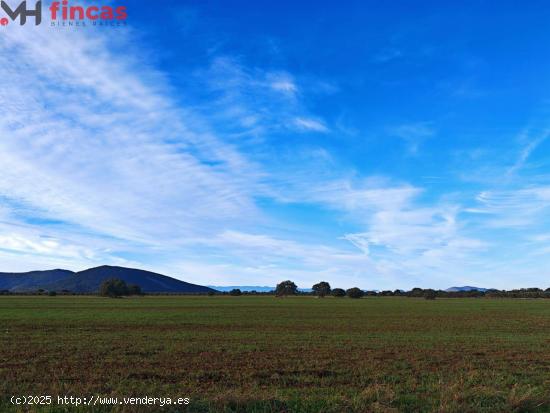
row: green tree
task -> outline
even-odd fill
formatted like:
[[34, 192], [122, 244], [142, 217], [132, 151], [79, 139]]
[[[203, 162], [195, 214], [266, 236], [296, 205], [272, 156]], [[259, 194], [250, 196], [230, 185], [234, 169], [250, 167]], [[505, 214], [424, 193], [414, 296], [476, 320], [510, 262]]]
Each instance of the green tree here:
[[234, 296], [238, 296], [242, 295], [242, 291], [239, 289], [233, 289], [230, 291], [230, 295]]
[[322, 281], [312, 286], [312, 289], [315, 294], [319, 297], [324, 297], [329, 294], [330, 294], [331, 290], [330, 284], [328, 282]]
[[278, 296], [294, 295], [297, 291], [297, 287], [295, 283], [289, 280], [287, 280], [277, 284], [275, 291], [275, 294]]
[[361, 298], [364, 296], [364, 292], [360, 289], [356, 287], [354, 287], [347, 290], [346, 293], [349, 298]]
[[100, 287], [100, 291], [99, 292], [101, 296], [105, 296], [115, 298], [113, 297], [118, 297], [128, 295], [128, 287], [125, 281], [115, 278], [111, 278], [113, 279], [108, 279], [103, 281]]
[[335, 297], [344, 297], [346, 295], [346, 291], [344, 289], [340, 288], [335, 288], [333, 289], [332, 290], [332, 295]]

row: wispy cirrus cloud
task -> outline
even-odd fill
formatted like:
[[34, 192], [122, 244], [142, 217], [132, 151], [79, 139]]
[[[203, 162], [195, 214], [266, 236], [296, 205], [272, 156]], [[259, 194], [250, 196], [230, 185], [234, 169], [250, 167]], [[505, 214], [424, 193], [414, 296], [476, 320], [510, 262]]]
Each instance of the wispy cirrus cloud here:
[[271, 132], [290, 131], [310, 131], [325, 132], [329, 130], [322, 119], [312, 117], [300, 97], [302, 92], [300, 86], [295, 78], [287, 72], [278, 70], [269, 70], [247, 67], [237, 59], [226, 56], [214, 57], [207, 69], [200, 70], [195, 73], [195, 79], [200, 83], [204, 83], [207, 90], [214, 94], [208, 96], [207, 105], [216, 110], [214, 114], [235, 128], [235, 132], [263, 136]]
[[550, 186], [535, 186], [526, 188], [516, 189], [484, 191], [478, 194], [477, 199], [480, 205], [477, 209], [471, 210], [471, 212], [488, 215], [484, 221], [484, 225], [495, 227], [506, 227], [510, 228], [531, 227], [539, 225], [544, 221], [550, 207]]
[[281, 195], [281, 200], [288, 203], [311, 204], [335, 212], [340, 219], [353, 224], [358, 231], [344, 233], [338, 237], [354, 248], [347, 254], [363, 256], [363, 269], [359, 271], [368, 279], [372, 278], [378, 279], [383, 275], [393, 288], [400, 288], [392, 281], [398, 278], [409, 287], [416, 285], [427, 285], [426, 280], [433, 282], [443, 276], [466, 281], [465, 276], [471, 272], [471, 266], [479, 262], [491, 244], [470, 229], [464, 215], [467, 209], [462, 203], [440, 199], [426, 203], [421, 197], [427, 192], [423, 188], [382, 178], [359, 179], [350, 177], [337, 179], [317, 174], [315, 181], [307, 182], [300, 176], [297, 183], [286, 187], [287, 191]]
[[361, 227], [365, 228], [364, 232], [347, 233], [343, 237], [379, 265], [393, 268], [394, 273], [433, 277], [440, 271], [446, 271], [449, 276], [453, 273], [457, 276], [464, 270], [462, 262], [466, 256], [473, 258], [486, 247], [486, 243], [465, 231], [459, 215], [464, 208], [459, 204], [454, 204], [441, 201], [428, 206], [420, 202], [419, 197], [424, 191], [420, 188], [407, 185], [385, 185], [357, 186], [350, 182], [335, 185], [325, 184], [320, 190], [312, 193], [316, 200], [326, 202], [330, 207], [344, 210]]
[[507, 171], [507, 176], [512, 176], [523, 168], [531, 155], [543, 142], [547, 140], [550, 135], [550, 130], [545, 130], [541, 133], [538, 134], [538, 136], [532, 137], [528, 130], [524, 130], [520, 135], [520, 140], [527, 142], [521, 150], [515, 162]]
[[403, 139], [407, 144], [411, 153], [416, 153], [423, 142], [435, 136], [437, 132], [432, 122], [415, 122], [411, 123], [402, 124], [388, 128], [388, 133], [393, 136]]
[[314, 119], [298, 117], [294, 119], [294, 123], [299, 130], [319, 132], [328, 132], [328, 128], [326, 126], [322, 121]]
[[[0, 161], [5, 172], [0, 178], [0, 195], [27, 206], [35, 217], [60, 220], [103, 235], [151, 245], [161, 245], [191, 230], [208, 230], [230, 218], [238, 222], [243, 215], [251, 217], [259, 214], [251, 197], [260, 175], [257, 167], [231, 145], [220, 140], [188, 110], [176, 104], [161, 74], [150, 69], [136, 69], [132, 60], [109, 55], [108, 35], [38, 29], [34, 31], [9, 31], [0, 40], [0, 50], [13, 58], [0, 62], [0, 74], [12, 80], [0, 93], [0, 101], [11, 103], [4, 106], [4, 116], [0, 124]], [[50, 53], [55, 53], [58, 59], [49, 59]]]
[[[0, 75], [12, 80], [0, 93], [4, 114], [0, 124], [0, 162], [5, 172], [0, 177], [1, 215], [0, 258], [7, 270], [20, 270], [53, 263], [72, 269], [104, 263], [134, 265], [157, 270], [166, 269], [189, 280], [200, 281], [201, 274], [187, 274], [184, 269], [195, 266], [212, 268], [210, 249], [217, 250], [236, 279], [242, 276], [255, 252], [264, 251], [267, 262], [285, 259], [286, 267], [280, 266], [280, 272], [300, 267], [303, 274], [312, 274], [332, 266], [326, 252], [335, 259], [345, 253], [317, 244], [307, 245], [262, 234], [251, 235], [241, 231], [267, 220], [254, 198], [267, 195], [264, 170], [239, 149], [239, 143], [229, 143], [227, 125], [219, 121], [238, 113], [242, 131], [267, 130], [281, 128], [327, 130], [320, 119], [312, 120], [298, 98], [300, 90], [292, 76], [281, 71], [265, 72], [248, 69], [227, 58], [217, 58], [203, 74], [197, 74], [216, 94], [207, 113], [198, 105], [187, 107], [175, 96], [164, 74], [139, 63], [137, 57], [116, 57], [110, 52], [109, 37], [105, 34], [58, 30], [11, 31], [0, 40], [0, 50], [13, 59], [0, 61]], [[193, 254], [195, 259], [180, 263], [181, 253]], [[288, 109], [273, 110], [280, 102], [288, 103]], [[300, 128], [291, 121], [297, 116], [303, 116]], [[362, 259], [360, 255], [347, 254], [349, 259]], [[52, 52], [60, 59], [47, 59]]]

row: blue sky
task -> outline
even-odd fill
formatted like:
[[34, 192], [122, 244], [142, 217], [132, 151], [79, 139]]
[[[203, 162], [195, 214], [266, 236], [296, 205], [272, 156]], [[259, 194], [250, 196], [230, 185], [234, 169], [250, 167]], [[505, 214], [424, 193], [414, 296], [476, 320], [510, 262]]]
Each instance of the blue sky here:
[[464, 2], [453, 4], [445, 2], [204, 2], [166, 1], [161, 4], [128, 1], [129, 26], [118, 28], [59, 28], [9, 25], [0, 29], [0, 110], [0, 270], [13, 271], [62, 267], [77, 270], [101, 264], [124, 265], [154, 270], [192, 282], [214, 285], [271, 285], [289, 278], [304, 288], [324, 279], [334, 286], [379, 289], [473, 285], [502, 288], [550, 286], [550, 55], [548, 50], [550, 6], [544, 2]]

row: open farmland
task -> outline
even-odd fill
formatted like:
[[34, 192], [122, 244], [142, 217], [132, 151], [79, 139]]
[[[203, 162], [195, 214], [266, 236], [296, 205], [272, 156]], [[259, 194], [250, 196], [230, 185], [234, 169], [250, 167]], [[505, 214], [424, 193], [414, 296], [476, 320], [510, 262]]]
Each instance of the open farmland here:
[[30, 407], [30, 411], [93, 411], [284, 412], [446, 411], [451, 412], [514, 411], [550, 411], [550, 300], [474, 299], [440, 299], [433, 301], [412, 298], [318, 299], [311, 297], [276, 298], [272, 297], [203, 297], [165, 296], [122, 299], [76, 296], [0, 297], [0, 411], [28, 411], [30, 406], [17, 408], [8, 401], [12, 395], [64, 395], [147, 396], [190, 397], [190, 404], [185, 407], [101, 406], [91, 407], [58, 406]]

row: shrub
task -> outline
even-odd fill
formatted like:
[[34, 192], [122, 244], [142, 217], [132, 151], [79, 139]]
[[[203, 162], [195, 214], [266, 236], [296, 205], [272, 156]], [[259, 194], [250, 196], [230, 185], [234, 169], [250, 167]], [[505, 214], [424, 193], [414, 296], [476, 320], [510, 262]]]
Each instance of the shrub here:
[[103, 296], [107, 296], [113, 298], [123, 296], [129, 294], [128, 287], [125, 281], [115, 278], [105, 280], [101, 285], [99, 293]]
[[297, 291], [297, 287], [295, 283], [289, 280], [280, 283], [276, 285], [275, 294], [278, 296], [294, 295]]
[[314, 294], [315, 294], [319, 297], [324, 297], [329, 294], [330, 294], [331, 290], [330, 284], [328, 282], [322, 281], [312, 286], [312, 290]]
[[361, 298], [364, 296], [364, 292], [360, 289], [356, 287], [354, 287], [347, 290], [346, 293], [349, 298]]
[[338, 288], [336, 288], [332, 290], [332, 295], [335, 297], [344, 297], [346, 295], [346, 291], [344, 289]]
[[57, 295], [56, 291], [49, 291], [48, 294], [50, 296], [55, 296]]

